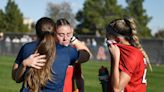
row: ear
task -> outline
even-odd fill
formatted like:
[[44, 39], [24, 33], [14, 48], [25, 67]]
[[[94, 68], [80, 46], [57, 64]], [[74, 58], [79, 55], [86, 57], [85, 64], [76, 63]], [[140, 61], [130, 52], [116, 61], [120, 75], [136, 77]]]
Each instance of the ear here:
[[116, 42], [120, 42], [120, 38], [118, 37], [116, 37], [115, 40]]
[[118, 42], [125, 40], [123, 36], [119, 36], [115, 38], [115, 41]]

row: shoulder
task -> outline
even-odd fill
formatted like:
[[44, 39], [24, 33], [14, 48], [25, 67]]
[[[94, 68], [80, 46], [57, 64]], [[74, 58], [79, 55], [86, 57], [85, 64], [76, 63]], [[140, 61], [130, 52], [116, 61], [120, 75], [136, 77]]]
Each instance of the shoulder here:
[[143, 55], [140, 49], [136, 48], [132, 46], [129, 46], [125, 45], [121, 46], [119, 45], [121, 55], [120, 58], [120, 66], [121, 70], [125, 71], [123, 72], [129, 71], [127, 73], [130, 75], [134, 72], [136, 68], [139, 64], [142, 59], [143, 61]]
[[139, 59], [143, 59], [143, 54], [140, 49], [136, 48], [131, 46], [130, 49], [131, 47], [130, 53], [130, 57], [136, 59], [138, 62]]
[[79, 56], [79, 52], [78, 51], [75, 47], [69, 46], [68, 45], [69, 51], [70, 54], [69, 54], [71, 58], [72, 61], [76, 61], [77, 60]]
[[143, 59], [143, 55], [140, 49], [136, 48], [132, 46], [129, 46], [126, 48], [128, 52], [128, 56], [130, 60], [133, 60], [133, 62], [130, 61], [128, 62], [135, 65], [139, 63], [138, 62], [141, 60], [139, 59]]
[[75, 47], [69, 46], [68, 45], [68, 50], [69, 52], [71, 57], [78, 57], [79, 52], [78, 51]]
[[122, 56], [128, 56], [128, 58], [137, 59], [139, 57], [143, 57], [143, 55], [140, 49], [137, 48], [132, 46], [126, 45], [118, 44], [118, 46], [120, 50]]
[[36, 41], [32, 41], [34, 42], [25, 43], [21, 48], [19, 52], [15, 61], [18, 65], [19, 64], [26, 58], [34, 52], [37, 46], [38, 42]]
[[69, 51], [69, 53], [73, 52], [77, 52], [77, 49], [69, 45], [70, 46], [59, 45], [61, 44], [56, 43], [56, 48], [57, 50], [61, 50], [66, 52]]
[[31, 48], [32, 46], [32, 48], [37, 46], [38, 42], [39, 41], [34, 41], [26, 43], [21, 47], [26, 48]]
[[20, 52], [19, 53], [26, 57], [33, 53], [35, 50], [37, 46], [38, 42], [36, 41], [32, 41], [34, 42], [25, 43], [21, 48]]
[[78, 52], [76, 48], [72, 46], [68, 46], [68, 47], [70, 50], [70, 51], [74, 52]]
[[56, 46], [56, 53], [58, 54], [62, 54], [60, 53], [64, 54], [68, 54], [66, 55], [73, 57], [71, 56], [78, 55], [78, 53], [77, 49], [71, 46], [67, 46], [61, 45], [57, 43]]

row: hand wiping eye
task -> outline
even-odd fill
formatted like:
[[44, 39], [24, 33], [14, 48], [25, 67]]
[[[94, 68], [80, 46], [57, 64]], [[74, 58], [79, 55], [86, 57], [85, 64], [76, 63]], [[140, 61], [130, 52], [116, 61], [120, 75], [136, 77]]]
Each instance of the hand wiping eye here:
[[108, 40], [106, 41], [107, 45], [109, 45], [117, 43], [115, 40]]

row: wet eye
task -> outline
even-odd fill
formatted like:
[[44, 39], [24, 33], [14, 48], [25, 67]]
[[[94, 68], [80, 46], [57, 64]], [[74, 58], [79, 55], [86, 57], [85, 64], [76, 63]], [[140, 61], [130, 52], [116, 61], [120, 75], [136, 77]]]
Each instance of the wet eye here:
[[71, 33], [68, 33], [67, 35], [68, 37], [71, 36]]
[[58, 35], [62, 37], [64, 37], [64, 34], [60, 33]]

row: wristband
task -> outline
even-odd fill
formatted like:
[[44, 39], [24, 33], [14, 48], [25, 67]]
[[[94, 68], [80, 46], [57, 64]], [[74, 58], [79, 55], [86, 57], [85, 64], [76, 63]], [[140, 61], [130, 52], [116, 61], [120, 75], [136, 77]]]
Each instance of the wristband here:
[[73, 35], [70, 41], [70, 43], [74, 42], [77, 38], [74, 36]]

